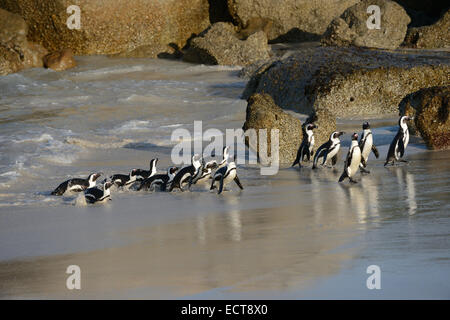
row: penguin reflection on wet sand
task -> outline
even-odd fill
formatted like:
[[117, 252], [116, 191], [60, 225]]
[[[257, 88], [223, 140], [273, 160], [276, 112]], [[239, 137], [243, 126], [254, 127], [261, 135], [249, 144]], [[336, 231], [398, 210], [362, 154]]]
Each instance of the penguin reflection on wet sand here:
[[341, 131], [334, 131], [331, 135], [329, 140], [325, 143], [320, 146], [316, 153], [314, 157], [313, 166], [312, 168], [316, 170], [318, 161], [322, 158], [322, 166], [327, 164], [331, 162], [331, 165], [334, 166], [337, 161], [337, 155], [340, 148], [340, 141], [339, 137], [345, 133]]
[[310, 123], [302, 127], [303, 135], [303, 139], [297, 153], [297, 157], [292, 165], [293, 168], [297, 163], [301, 169], [301, 162], [304, 161], [305, 155], [306, 157], [308, 162], [309, 162], [314, 153], [314, 147], [315, 141], [313, 129], [318, 128], [318, 126], [312, 123]]
[[113, 184], [112, 182], [108, 181], [104, 182], [102, 190], [101, 188], [97, 186], [90, 188], [85, 191], [85, 198], [87, 202], [91, 204], [99, 202], [104, 202], [108, 200], [111, 200], [110, 195], [110, 189]]
[[399, 128], [393, 140], [390, 145], [387, 155], [386, 161], [384, 165], [390, 164], [394, 165], [395, 161], [399, 162], [403, 162], [407, 163], [408, 161], [401, 159], [404, 155], [407, 146], [409, 142], [409, 132], [408, 128], [407, 121], [413, 120], [413, 117], [406, 116], [402, 116], [399, 120]]
[[73, 178], [66, 181], [60, 184], [55, 190], [51, 192], [51, 195], [61, 196], [67, 191], [76, 192], [80, 192], [93, 187], [96, 185], [96, 180], [103, 174], [101, 173], [91, 173], [86, 179], [80, 178]]
[[210, 190], [214, 190], [216, 188], [215, 184], [219, 182], [218, 194], [221, 194], [224, 189], [226, 185], [233, 181], [234, 181], [242, 191], [244, 189], [237, 175], [237, 170], [235, 162], [236, 155], [233, 161], [227, 163], [227, 165], [218, 169], [215, 173], [213, 177], [211, 185]]
[[368, 122], [364, 122], [362, 126], [363, 131], [359, 142], [359, 146], [361, 151], [361, 156], [360, 171], [363, 173], [370, 173], [370, 171], [366, 169], [367, 163], [370, 153], [371, 152], [373, 152], [376, 158], [379, 158], [379, 153], [376, 147], [373, 142], [373, 136]]
[[349, 178], [350, 182], [357, 183], [353, 178], [356, 173], [357, 172], [361, 162], [361, 151], [358, 142], [358, 134], [354, 133], [352, 136], [351, 146], [350, 146], [345, 162], [344, 167], [344, 171], [339, 179], [339, 182], [342, 182], [345, 178]]

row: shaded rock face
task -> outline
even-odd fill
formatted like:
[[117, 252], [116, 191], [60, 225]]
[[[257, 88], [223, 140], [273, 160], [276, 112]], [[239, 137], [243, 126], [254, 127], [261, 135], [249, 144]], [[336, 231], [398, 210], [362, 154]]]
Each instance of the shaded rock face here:
[[26, 68], [37, 67], [43, 67], [42, 57], [47, 54], [47, 50], [40, 45], [27, 41], [27, 36], [28, 28], [24, 20], [19, 16], [4, 10], [0, 9], [0, 75], [5, 75], [19, 71]]
[[250, 35], [244, 40], [239, 39], [234, 27], [231, 23], [219, 22], [214, 24], [200, 36], [191, 40], [189, 48], [183, 57], [184, 61], [217, 65], [244, 65], [269, 58], [270, 49], [266, 35], [263, 31], [259, 31]]
[[360, 1], [358, 0], [285, 0], [281, 1], [267, 0], [228, 0], [228, 9], [233, 19], [241, 29], [246, 27], [251, 19], [260, 18], [272, 21], [267, 35], [269, 40], [294, 41], [300, 41], [317, 40], [326, 29], [329, 24], [335, 17], [340, 15], [347, 8]]
[[56, 71], [61, 71], [69, 69], [74, 67], [77, 65], [72, 53], [73, 52], [69, 49], [65, 49], [63, 50], [58, 52], [54, 52], [47, 55], [43, 58], [45, 68], [49, 68]]
[[336, 117], [365, 117], [385, 115], [391, 115], [397, 113], [399, 103], [403, 97], [422, 88], [449, 84], [450, 61], [448, 52], [408, 52], [404, 53], [354, 48], [319, 47], [317, 48], [305, 48], [285, 59], [274, 62], [267, 68], [260, 73], [255, 73], [244, 91], [243, 98], [247, 99], [255, 93], [265, 93], [270, 95], [278, 106], [306, 114], [310, 114], [313, 110], [325, 109]]
[[[244, 123], [243, 130], [246, 131], [249, 129], [267, 129], [267, 142], [268, 154], [271, 155], [271, 129], [279, 129], [279, 158], [280, 164], [290, 164], [295, 160], [298, 149], [302, 140], [302, 128], [300, 120], [285, 112], [275, 104], [272, 98], [266, 94], [256, 94], [249, 98], [246, 114], [246, 122]], [[259, 154], [260, 162], [265, 164], [264, 154], [259, 153], [258, 147], [250, 144], [246, 141], [247, 145]]]
[[[346, 46], [354, 46], [389, 49], [396, 49], [403, 42], [407, 30], [407, 26], [411, 21], [405, 10], [398, 4], [389, 0], [364, 0], [345, 10], [343, 14], [331, 22], [320, 41], [325, 45]], [[380, 29], [369, 29], [367, 26], [367, 21], [371, 14], [367, 13], [367, 8], [372, 5], [379, 5], [381, 17]]]
[[415, 117], [414, 124], [411, 129], [413, 133], [420, 133], [429, 149], [446, 149], [450, 148], [450, 86], [442, 86], [423, 89], [408, 95], [403, 99], [399, 105], [400, 115], [411, 115]]
[[408, 31], [404, 41], [404, 46], [415, 48], [441, 48], [450, 47], [450, 10], [448, 10], [435, 24], [428, 26], [413, 28], [408, 29]]
[[[63, 0], [1, 0], [0, 7], [21, 15], [30, 27], [28, 39], [42, 44], [51, 51], [57, 51], [63, 48], [71, 48], [75, 55], [90, 54], [113, 54], [131, 51], [140, 46], [149, 45], [152, 49], [147, 52], [149, 57], [155, 57], [162, 52], [173, 53], [173, 47], [168, 45], [172, 43], [181, 49], [186, 43], [187, 39], [205, 29], [209, 24], [208, 0], [163, 0], [159, 1], [143, 0], [116, 0], [112, 1], [94, 0], [79, 0], [75, 1]], [[78, 5], [81, 10], [81, 29], [70, 30], [66, 23], [71, 14], [66, 11], [70, 5]]]

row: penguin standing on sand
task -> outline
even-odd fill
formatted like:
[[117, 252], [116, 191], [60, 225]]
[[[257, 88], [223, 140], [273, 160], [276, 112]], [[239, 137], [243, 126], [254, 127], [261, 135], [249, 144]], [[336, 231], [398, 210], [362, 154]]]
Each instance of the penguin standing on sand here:
[[301, 162], [304, 161], [305, 155], [310, 162], [310, 158], [314, 155], [314, 149], [313, 151], [315, 141], [313, 129], [318, 128], [315, 124], [311, 123], [302, 127], [303, 133], [303, 139], [297, 153], [297, 156], [292, 166], [295, 166], [297, 163], [301, 168]]
[[86, 179], [78, 178], [73, 178], [66, 181], [60, 184], [51, 194], [52, 195], [62, 196], [66, 191], [79, 192], [86, 190], [86, 189], [94, 187], [96, 184], [96, 180], [103, 174], [101, 173], [92, 173]]
[[312, 169], [316, 169], [318, 161], [322, 158], [322, 166], [327, 165], [330, 161], [333, 167], [337, 161], [337, 154], [340, 148], [340, 141], [339, 137], [345, 133], [341, 131], [335, 131], [330, 135], [330, 139], [325, 143], [320, 146], [316, 153], [314, 157]]
[[218, 182], [219, 183], [218, 194], [222, 193], [224, 187], [232, 181], [234, 181], [242, 191], [244, 189], [237, 175], [237, 171], [235, 162], [235, 158], [234, 161], [230, 162], [227, 163], [227, 165], [220, 168], [216, 171], [213, 177], [211, 185], [210, 190], [212, 190], [217, 187], [214, 185]]
[[88, 188], [85, 192], [85, 198], [87, 202], [92, 204], [98, 202], [103, 202], [107, 200], [111, 200], [110, 195], [110, 188], [113, 184], [112, 182], [108, 181], [103, 183], [103, 189], [102, 189], [97, 186], [90, 188]]
[[359, 146], [361, 151], [361, 156], [360, 171], [363, 173], [370, 173], [370, 171], [366, 169], [365, 169], [367, 165], [367, 161], [370, 153], [372, 151], [377, 159], [379, 157], [379, 153], [376, 147], [373, 143], [373, 136], [368, 122], [364, 122], [362, 127], [363, 131], [359, 142]]
[[197, 174], [201, 166], [200, 158], [197, 154], [192, 157], [192, 164], [189, 166], [185, 167], [178, 171], [171, 183], [169, 185], [168, 191], [171, 192], [174, 188], [178, 188], [182, 191], [184, 191], [184, 187], [188, 184], [191, 178]]
[[404, 157], [403, 156], [407, 146], [409, 142], [409, 132], [407, 122], [413, 119], [413, 117], [406, 116], [402, 116], [399, 120], [399, 128], [397, 133], [390, 145], [387, 156], [386, 161], [384, 165], [390, 164], [394, 165], [395, 161], [402, 162], [409, 162], [400, 158]]
[[353, 177], [357, 172], [361, 162], [361, 150], [358, 143], [358, 134], [354, 133], [352, 136], [352, 141], [345, 162], [344, 167], [344, 171], [339, 179], [339, 182], [342, 182], [345, 178], [349, 178], [350, 182], [357, 183], [357, 181], [353, 180]]
[[171, 183], [175, 176], [177, 171], [178, 171], [178, 167], [171, 167], [167, 169], [167, 174], [161, 174], [153, 175], [143, 180], [137, 190], [137, 191], [144, 190], [149, 190], [154, 191], [157, 186], [161, 191], [165, 191], [168, 184]]

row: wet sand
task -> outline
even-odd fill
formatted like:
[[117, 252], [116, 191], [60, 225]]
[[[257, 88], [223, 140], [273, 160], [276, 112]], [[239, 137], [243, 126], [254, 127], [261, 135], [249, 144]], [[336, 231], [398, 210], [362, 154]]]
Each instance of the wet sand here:
[[[1, 233], [0, 293], [2, 298], [256, 298], [322, 298], [357, 297], [358, 290], [348, 291], [327, 284], [343, 277], [350, 288], [355, 287], [370, 297], [369, 290], [364, 289], [366, 276], [362, 263], [379, 264], [394, 284], [398, 277], [406, 277], [410, 286], [380, 293], [377, 297], [411, 297], [410, 287], [415, 288], [421, 298], [434, 297], [449, 298], [448, 272], [450, 263], [448, 180], [450, 176], [450, 152], [419, 152], [411, 156], [411, 162], [406, 166], [385, 169], [380, 160], [370, 162], [372, 174], [363, 176], [358, 185], [338, 184], [339, 170], [283, 169], [275, 177], [260, 177], [255, 169], [242, 169], [246, 188], [241, 192], [234, 188], [221, 196], [201, 190], [174, 194], [161, 193], [149, 194], [118, 193], [107, 206], [80, 207], [72, 205], [43, 208], [24, 208], [2, 213]], [[82, 273], [82, 290], [68, 291], [65, 286], [66, 268], [72, 264], [80, 265]], [[425, 283], [420, 280], [423, 275], [414, 273], [417, 260], [440, 275]], [[430, 291], [421, 291], [421, 283]]]

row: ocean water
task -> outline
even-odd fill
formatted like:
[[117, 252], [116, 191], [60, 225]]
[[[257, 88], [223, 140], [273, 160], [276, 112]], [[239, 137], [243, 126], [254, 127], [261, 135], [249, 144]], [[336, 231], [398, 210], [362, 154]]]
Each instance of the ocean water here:
[[[382, 167], [388, 146], [396, 132], [396, 117], [371, 120], [375, 142], [381, 154], [380, 160], [371, 156], [369, 162], [370, 175], [357, 176], [358, 184], [338, 183], [349, 142], [349, 134], [343, 138], [340, 160], [335, 169], [283, 168], [275, 176], [262, 176], [257, 165], [238, 165], [238, 174], [245, 188], [242, 192], [232, 184], [221, 196], [209, 191], [207, 185], [195, 186], [192, 192], [152, 193], [113, 190], [112, 200], [105, 205], [86, 206], [82, 195], [49, 196], [50, 192], [61, 182], [73, 176], [87, 176], [90, 172], [125, 173], [132, 168], [147, 168], [150, 159], [158, 156], [160, 172], [171, 165], [170, 152], [177, 141], [170, 139], [174, 130], [184, 128], [192, 132], [195, 121], [202, 121], [203, 130], [214, 128], [221, 130], [241, 128], [245, 120], [246, 102], [239, 98], [246, 84], [238, 75], [239, 68], [197, 65], [174, 61], [145, 59], [110, 59], [106, 57], [77, 57], [77, 68], [59, 73], [42, 69], [32, 69], [0, 78], [0, 298], [288, 298], [450, 298], [450, 186], [450, 151], [428, 152], [420, 138], [412, 137], [406, 156], [410, 163], [391, 168]], [[68, 291], [65, 286], [67, 265], [78, 264], [82, 271], [82, 290]], [[365, 269], [372, 264], [380, 266], [382, 274], [382, 290], [367, 290]], [[360, 120], [339, 119], [338, 127], [348, 132], [360, 131]]]

